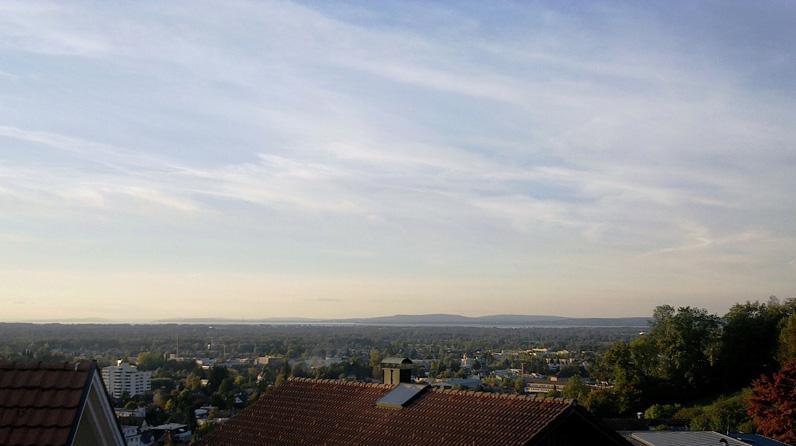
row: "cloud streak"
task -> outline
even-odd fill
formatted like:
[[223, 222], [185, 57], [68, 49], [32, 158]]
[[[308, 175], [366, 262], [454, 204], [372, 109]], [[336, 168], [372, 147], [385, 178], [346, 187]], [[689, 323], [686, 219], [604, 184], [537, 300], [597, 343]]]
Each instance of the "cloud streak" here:
[[[792, 223], [796, 133], [791, 124], [796, 116], [786, 75], [793, 71], [793, 49], [776, 44], [787, 29], [760, 28], [759, 52], [734, 53], [739, 36], [723, 34], [735, 24], [761, 26], [771, 4], [750, 16], [726, 16], [723, 23], [709, 23], [709, 5], [688, 23], [676, 11], [658, 15], [611, 3], [578, 11], [562, 11], [554, 4], [502, 5], [492, 13], [429, 6], [419, 15], [407, 5], [388, 4], [389, 16], [361, 5], [342, 5], [334, 10], [288, 2], [239, 3], [220, 9], [212, 4], [145, 4], [116, 7], [5, 3], [0, 25], [0, 72], [15, 75], [0, 82], [0, 234], [56, 240], [52, 252], [31, 251], [1, 266], [33, 268], [63, 256], [87, 254], [70, 248], [69, 240], [92, 240], [96, 248], [120, 253], [108, 262], [86, 260], [81, 269], [110, 268], [118, 271], [192, 268], [212, 274], [241, 270], [382, 280], [390, 274], [461, 283], [475, 276], [490, 284], [506, 281], [495, 299], [507, 310], [542, 304], [547, 295], [567, 296], [587, 314], [602, 312], [596, 302], [608, 295], [642, 296], [631, 312], [642, 314], [661, 299], [702, 295], [700, 304], [716, 308], [738, 299], [794, 292], [791, 261], [796, 239]], [[381, 314], [377, 292], [366, 311]], [[457, 299], [440, 295], [438, 311]], [[346, 295], [322, 296], [349, 304]], [[191, 261], [181, 261], [180, 253], [191, 251]], [[758, 61], [756, 73], [743, 67]], [[464, 308], [481, 308], [473, 299]]]

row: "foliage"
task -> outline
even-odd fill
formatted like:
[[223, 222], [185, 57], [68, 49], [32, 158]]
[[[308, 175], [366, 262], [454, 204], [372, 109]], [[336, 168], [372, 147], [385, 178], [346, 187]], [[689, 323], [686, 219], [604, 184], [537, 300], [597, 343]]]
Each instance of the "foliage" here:
[[195, 391], [201, 388], [201, 376], [194, 373], [190, 373], [185, 380], [185, 386], [190, 390]]
[[225, 367], [211, 367], [207, 387], [208, 392], [214, 393], [218, 390], [222, 383], [229, 375], [229, 370]]
[[[607, 375], [608, 380], [613, 381], [618, 413], [632, 413], [654, 403], [685, 403], [729, 391], [735, 391], [750, 384], [751, 379], [776, 367], [778, 349], [781, 355], [789, 356], [791, 347], [796, 351], [796, 323], [787, 318], [793, 314], [796, 304], [792, 299], [782, 303], [773, 298], [766, 303], [755, 302], [735, 305], [723, 318], [710, 314], [706, 310], [689, 307], [674, 308], [667, 305], [655, 309], [648, 333], [630, 342], [620, 341], [611, 346], [595, 369], [595, 373]], [[722, 425], [706, 413], [703, 424], [718, 426]]]
[[720, 328], [720, 322], [717, 316], [709, 314], [706, 310], [689, 307], [682, 307], [676, 310], [670, 306], [660, 306], [655, 309], [648, 341], [654, 346], [655, 356], [648, 355], [646, 359], [650, 362], [655, 377], [664, 381], [682, 393], [677, 398], [690, 397], [707, 386], [711, 368], [717, 359]]
[[[793, 302], [780, 303], [774, 298], [770, 298], [769, 303], [749, 302], [734, 305], [724, 317], [724, 325], [721, 338], [720, 363], [718, 368], [720, 371], [722, 387], [726, 389], [734, 389], [748, 385], [750, 381], [763, 373], [770, 373], [778, 368], [777, 354], [781, 323], [793, 310]], [[796, 321], [793, 328], [796, 330]]]
[[669, 419], [673, 418], [675, 414], [682, 407], [678, 404], [654, 404], [644, 411], [644, 418], [652, 420], [659, 419]]
[[779, 358], [781, 363], [787, 363], [789, 360], [796, 359], [796, 311], [787, 318], [787, 319], [783, 321], [783, 326], [779, 338]]
[[619, 410], [617, 405], [616, 396], [613, 391], [606, 389], [598, 389], [590, 392], [583, 404], [590, 412], [599, 417], [607, 417], [616, 414]]
[[675, 418], [688, 420], [691, 430], [710, 430], [722, 432], [731, 431], [752, 431], [754, 426], [746, 411], [750, 392], [747, 390], [733, 395], [720, 397], [711, 404], [702, 406], [696, 406], [687, 411], [682, 409], [675, 414]]
[[759, 431], [765, 435], [787, 443], [796, 443], [796, 360], [791, 360], [783, 366], [781, 370], [772, 375], [765, 375], [753, 382], [752, 392], [749, 402], [748, 414], [753, 418]]
[[612, 393], [613, 398], [612, 405], [618, 413], [629, 413], [639, 408], [642, 391], [645, 386], [646, 376], [644, 372], [646, 351], [646, 341], [641, 340], [630, 343], [616, 343], [605, 353], [605, 362], [612, 367], [614, 386]]
[[585, 382], [578, 374], [569, 379], [562, 389], [562, 393], [563, 397], [573, 399], [580, 401], [584, 401], [590, 392], [591, 389], [587, 386]]
[[514, 393], [518, 394], [522, 394], [524, 393], [525, 385], [523, 378], [519, 378], [514, 381], [513, 387]]
[[[0, 355], [9, 359], [21, 356], [26, 350], [36, 360], [67, 361], [76, 356], [96, 357], [104, 366], [126, 356], [135, 357], [140, 351], [163, 352], [174, 352], [179, 337], [180, 354], [189, 357], [217, 356], [220, 352], [207, 351], [208, 340], [212, 337], [215, 345], [225, 345], [227, 356], [252, 355], [255, 350], [296, 360], [305, 357], [348, 356], [354, 353], [369, 352], [377, 348], [382, 356], [403, 355], [408, 357], [440, 358], [450, 351], [494, 351], [526, 348], [530, 338], [552, 349], [566, 348], [573, 351], [584, 350], [602, 350], [614, 341], [631, 339], [639, 330], [632, 327], [531, 327], [517, 328], [420, 326], [416, 327], [366, 326], [247, 325], [230, 324], [211, 326], [197, 324], [117, 325], [87, 324], [52, 324], [0, 323]], [[192, 361], [169, 361], [162, 366], [166, 368], [174, 367], [189, 372], [196, 366]]]
[[160, 389], [167, 391], [172, 391], [175, 387], [175, 383], [174, 379], [170, 378], [151, 378], [151, 387], [153, 390]]
[[160, 367], [164, 365], [166, 362], [162, 353], [154, 352], [142, 352], [137, 355], [136, 361], [137, 369], [144, 371], [151, 370], [155, 370]]

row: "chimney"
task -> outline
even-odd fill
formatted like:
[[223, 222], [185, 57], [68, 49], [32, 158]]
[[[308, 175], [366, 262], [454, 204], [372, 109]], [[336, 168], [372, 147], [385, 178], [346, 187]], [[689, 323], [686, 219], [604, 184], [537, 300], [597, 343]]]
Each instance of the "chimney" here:
[[411, 383], [411, 378], [412, 362], [409, 358], [389, 357], [383, 360], [381, 364], [384, 375], [384, 384], [397, 385], [400, 383]]

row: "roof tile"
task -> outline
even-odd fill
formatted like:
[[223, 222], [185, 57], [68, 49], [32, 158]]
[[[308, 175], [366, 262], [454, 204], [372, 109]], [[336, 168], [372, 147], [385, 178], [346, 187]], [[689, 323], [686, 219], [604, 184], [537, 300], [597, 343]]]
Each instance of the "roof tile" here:
[[0, 445], [17, 446], [49, 446], [64, 445], [68, 442], [71, 429], [77, 418], [77, 413], [86, 387], [90, 381], [94, 367], [92, 363], [80, 363], [76, 365], [65, 363], [50, 364], [33, 362], [29, 363], [9, 362], [0, 362]]
[[265, 395], [256, 403], [222, 426], [208, 438], [208, 445], [317, 444], [329, 446], [362, 444], [375, 445], [411, 445], [480, 444], [521, 445], [526, 443], [554, 420], [573, 407], [570, 401], [493, 394], [477, 392], [430, 389], [399, 410], [376, 408], [376, 401], [392, 390], [391, 386], [379, 384], [366, 384], [324, 380], [292, 379]]

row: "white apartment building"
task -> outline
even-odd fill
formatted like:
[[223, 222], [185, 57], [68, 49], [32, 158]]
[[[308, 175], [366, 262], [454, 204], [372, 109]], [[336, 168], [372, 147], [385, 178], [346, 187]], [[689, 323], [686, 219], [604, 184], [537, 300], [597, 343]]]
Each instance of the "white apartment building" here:
[[136, 367], [127, 363], [123, 363], [120, 359], [115, 366], [110, 366], [102, 368], [102, 377], [109, 394], [116, 398], [120, 398], [125, 392], [130, 396], [140, 395], [151, 389], [151, 372], [144, 372], [138, 371]]

